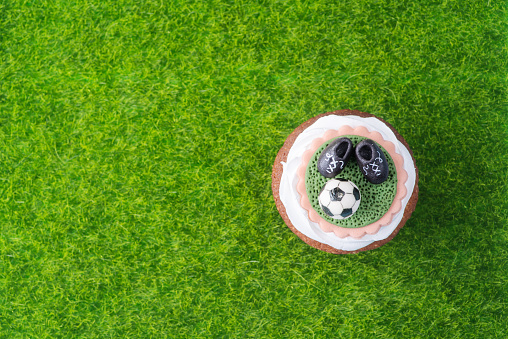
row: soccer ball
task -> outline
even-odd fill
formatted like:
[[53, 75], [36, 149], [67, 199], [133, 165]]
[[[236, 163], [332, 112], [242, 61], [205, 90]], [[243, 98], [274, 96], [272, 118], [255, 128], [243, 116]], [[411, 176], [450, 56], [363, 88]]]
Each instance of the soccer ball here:
[[320, 206], [325, 213], [327, 215], [335, 219], [346, 219], [352, 216], [357, 210], [360, 204], [361, 200], [360, 192], [354, 183], [345, 179], [331, 179], [322, 187], [318, 198]]

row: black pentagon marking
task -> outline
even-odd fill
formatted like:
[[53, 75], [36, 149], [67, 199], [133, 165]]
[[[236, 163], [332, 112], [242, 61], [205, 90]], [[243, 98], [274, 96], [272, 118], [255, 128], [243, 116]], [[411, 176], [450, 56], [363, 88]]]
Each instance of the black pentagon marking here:
[[331, 201], [341, 201], [343, 197], [345, 194], [346, 193], [339, 188], [340, 187], [336, 187], [331, 190], [330, 191], [330, 197]]
[[334, 217], [333, 213], [325, 206], [324, 206], [320, 204], [320, 206], [325, 213], [331, 217]]
[[349, 180], [342, 178], [334, 178], [337, 180], [343, 182], [348, 182]]
[[344, 209], [340, 215], [344, 218], [348, 217], [353, 214], [353, 210], [350, 208], [346, 208], [348, 209]]
[[353, 191], [353, 194], [355, 198], [357, 201], [360, 200], [360, 194], [359, 190], [355, 187]]

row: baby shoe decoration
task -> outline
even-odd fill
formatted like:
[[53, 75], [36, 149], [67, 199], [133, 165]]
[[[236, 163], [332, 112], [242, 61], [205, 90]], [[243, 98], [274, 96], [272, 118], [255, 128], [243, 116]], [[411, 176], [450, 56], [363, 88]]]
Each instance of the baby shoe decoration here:
[[358, 144], [355, 149], [357, 163], [365, 177], [368, 181], [374, 184], [382, 184], [388, 177], [389, 172], [388, 163], [383, 152], [375, 142], [370, 139], [365, 139]]
[[353, 143], [349, 138], [345, 137], [341, 137], [336, 139], [325, 148], [322, 152], [318, 160], [317, 167], [320, 174], [327, 178], [332, 178], [339, 174], [344, 168], [353, 152]]

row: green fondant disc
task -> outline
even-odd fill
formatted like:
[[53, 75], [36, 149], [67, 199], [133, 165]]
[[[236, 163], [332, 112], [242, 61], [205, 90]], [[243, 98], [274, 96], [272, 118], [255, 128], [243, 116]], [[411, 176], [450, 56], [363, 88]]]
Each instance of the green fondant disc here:
[[[356, 228], [368, 225], [378, 220], [387, 212], [391, 205], [396, 194], [397, 178], [396, 168], [393, 161], [387, 151], [380, 145], [376, 143], [383, 151], [389, 164], [389, 175], [387, 180], [381, 184], [372, 184], [365, 178], [356, 162], [355, 155], [353, 154], [343, 170], [335, 177], [349, 180], [356, 184], [361, 193], [361, 202], [359, 208], [349, 219], [339, 220], [331, 218], [325, 214], [319, 205], [318, 198], [319, 193], [324, 184], [329, 180], [319, 173], [317, 167], [317, 161], [321, 153], [335, 138], [326, 142], [318, 148], [309, 162], [306, 171], [306, 189], [309, 200], [314, 210], [324, 219], [331, 223], [342, 227], [351, 228]], [[367, 138], [359, 136], [347, 135], [354, 145]]]

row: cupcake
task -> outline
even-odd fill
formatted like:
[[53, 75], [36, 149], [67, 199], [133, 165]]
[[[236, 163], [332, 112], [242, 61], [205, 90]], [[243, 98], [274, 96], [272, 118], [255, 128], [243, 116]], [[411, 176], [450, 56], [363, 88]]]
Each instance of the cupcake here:
[[278, 153], [274, 163], [272, 175], [272, 189], [277, 208], [287, 226], [304, 242], [320, 250], [336, 254], [356, 253], [376, 248], [392, 240], [410, 217], [415, 208], [418, 197], [418, 172], [412, 152], [404, 139], [389, 123], [368, 113], [350, 110], [342, 110], [319, 115], [303, 123], [291, 133]]

